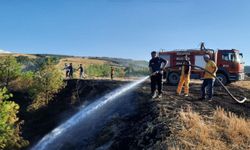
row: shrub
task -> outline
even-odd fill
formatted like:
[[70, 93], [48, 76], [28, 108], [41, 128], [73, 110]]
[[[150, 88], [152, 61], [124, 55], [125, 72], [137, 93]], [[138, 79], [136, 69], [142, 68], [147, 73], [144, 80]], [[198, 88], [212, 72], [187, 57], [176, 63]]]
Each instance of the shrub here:
[[63, 89], [64, 83], [60, 71], [49, 61], [40, 68], [40, 70], [35, 73], [34, 78], [33, 85], [31, 89], [30, 93], [34, 99], [32, 104], [30, 105], [29, 110], [35, 110], [43, 106], [48, 105], [49, 101], [53, 99], [55, 93], [56, 94], [62, 87]]
[[4, 83], [4, 86], [8, 87], [9, 83], [9, 82], [14, 80], [20, 75], [21, 71], [21, 64], [20, 64], [17, 62], [15, 57], [13, 56], [3, 56], [5, 57], [1, 57], [0, 62], [0, 82]]
[[22, 72], [21, 74], [15, 81], [11, 82], [11, 85], [10, 86], [16, 91], [28, 91], [26, 92], [30, 91], [34, 83], [34, 74], [35, 76], [34, 72], [30, 71], [26, 71], [28, 72]]
[[11, 95], [13, 94], [8, 94], [8, 92], [6, 88], [1, 88], [3, 89], [0, 89], [0, 132], [0, 149], [19, 149], [23, 147], [28, 145], [28, 141], [24, 140], [19, 134], [20, 130], [20, 122], [18, 122], [19, 118], [15, 115], [17, 114], [19, 109], [19, 105], [12, 101], [6, 101], [13, 96]]

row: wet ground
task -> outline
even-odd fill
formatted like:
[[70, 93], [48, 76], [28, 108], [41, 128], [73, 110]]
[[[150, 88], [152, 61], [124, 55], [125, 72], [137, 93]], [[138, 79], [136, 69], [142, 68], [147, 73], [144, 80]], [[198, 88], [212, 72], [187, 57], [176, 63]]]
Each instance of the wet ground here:
[[[179, 96], [175, 96], [175, 91], [176, 87], [172, 86], [164, 85], [164, 94], [162, 99], [156, 99], [154, 100], [150, 98], [149, 82], [143, 84], [140, 88], [136, 90], [137, 94], [136, 98], [134, 99], [137, 110], [135, 115], [125, 118], [118, 118], [109, 123], [99, 134], [97, 138], [94, 143], [97, 144], [95, 148], [98, 148], [98, 146], [107, 144], [108, 148], [106, 149], [125, 149], [123, 150], [132, 149], [168, 149], [173, 143], [173, 136], [169, 127], [176, 121], [177, 113], [182, 109], [190, 107], [195, 111], [201, 114], [207, 115], [211, 114], [213, 110], [217, 107], [221, 107], [227, 110], [235, 113], [246, 118], [250, 118], [250, 103], [239, 104], [230, 98], [224, 91], [221, 87], [215, 87], [215, 94], [214, 98], [212, 102], [197, 100], [200, 96], [200, 84], [196, 82], [191, 84], [190, 89], [191, 92], [189, 97]], [[227, 86], [234, 95], [250, 97], [250, 90], [239, 87], [233, 85]], [[117, 130], [112, 130], [115, 128]]]
[[[216, 87], [214, 99], [212, 102], [203, 101], [199, 101], [200, 93], [200, 83], [195, 82], [190, 85], [190, 97], [178, 96], [175, 95], [175, 86], [164, 85], [164, 93], [162, 99], [151, 99], [150, 94], [149, 81], [147, 81], [134, 90], [129, 92], [117, 99], [115, 104], [104, 109], [88, 121], [84, 122], [77, 127], [80, 129], [75, 132], [68, 135], [72, 137], [64, 138], [71, 140], [66, 140], [62, 143], [58, 143], [60, 149], [82, 150], [87, 149], [97, 149], [101, 150], [108, 149], [122, 149], [126, 150], [131, 149], [167, 149], [169, 145], [168, 140], [172, 137], [169, 127], [175, 120], [178, 112], [183, 108], [190, 107], [201, 114], [210, 114], [218, 106], [222, 107], [239, 115], [250, 118], [250, 103], [239, 104], [230, 98], [221, 87]], [[128, 83], [124, 81], [111, 81], [105, 80], [101, 81], [89, 80], [83, 81], [69, 81], [67, 87], [56, 97], [56, 101], [43, 111], [28, 115], [38, 118], [30, 120], [24, 127], [25, 133], [32, 132], [26, 135], [26, 136], [33, 144], [67, 118], [76, 112], [81, 104], [87, 105], [92, 102], [97, 98], [112, 90]], [[239, 87], [240, 85], [235, 84], [228, 86], [231, 92], [237, 96], [245, 96], [250, 98], [250, 89]]]

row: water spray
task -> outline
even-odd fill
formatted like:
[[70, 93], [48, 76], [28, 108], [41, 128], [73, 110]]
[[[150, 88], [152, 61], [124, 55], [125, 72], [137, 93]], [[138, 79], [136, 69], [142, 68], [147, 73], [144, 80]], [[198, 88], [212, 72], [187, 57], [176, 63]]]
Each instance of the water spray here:
[[150, 77], [148, 76], [136, 81], [131, 83], [115, 90], [107, 94], [101, 98], [87, 106], [82, 108], [82, 110], [81, 110], [70, 118], [64, 123], [55, 128], [55, 129], [42, 138], [35, 146], [30, 149], [33, 150], [47, 150], [49, 145], [53, 144], [57, 138], [59, 138], [64, 135], [67, 134], [66, 131], [71, 129], [75, 127], [77, 125], [83, 120], [91, 114], [92, 114], [98, 111], [99, 109], [108, 104], [120, 96], [124, 94], [130, 90], [134, 88], [138, 85], [142, 83]]
[[[91, 114], [95, 113], [96, 112], [101, 108], [114, 100], [123, 94], [127, 92], [138, 85], [142, 83], [150, 77], [150, 76], [155, 74], [155, 72], [148, 76], [143, 78], [118, 89], [111, 92], [107, 94], [101, 98], [87, 106], [82, 108], [81, 110], [70, 118], [64, 123], [60, 125], [48, 134], [41, 139], [35, 146], [30, 149], [33, 150], [44, 150], [48, 149], [48, 146], [54, 143], [56, 139], [66, 134], [66, 131], [71, 129], [77, 125], [83, 120]], [[239, 103], [243, 103], [248, 99], [244, 96], [242, 100], [238, 100], [225, 86], [219, 79], [210, 72], [207, 70], [201, 67], [194, 65], [186, 65], [188, 66], [195, 67], [200, 69], [212, 75], [220, 84], [226, 91], [230, 96], [233, 99]], [[168, 67], [168, 68], [172, 68], [177, 67], [183, 65], [177, 65], [172, 67]]]

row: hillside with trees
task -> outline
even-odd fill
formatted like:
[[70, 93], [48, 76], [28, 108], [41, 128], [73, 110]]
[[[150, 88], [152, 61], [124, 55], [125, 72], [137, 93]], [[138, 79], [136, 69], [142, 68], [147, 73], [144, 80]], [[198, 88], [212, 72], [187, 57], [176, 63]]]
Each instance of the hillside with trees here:
[[[0, 78], [1, 82], [0, 89], [0, 149], [7, 150], [24, 149], [28, 149], [48, 133], [75, 113], [81, 108], [113, 90], [128, 83], [128, 81], [119, 81], [119, 79], [131, 77], [139, 77], [147, 74], [147, 62], [122, 59], [92, 58], [51, 56], [37, 55], [33, 57], [25, 56], [20, 56], [7, 55], [1, 56], [0, 63]], [[117, 103], [117, 112], [107, 118], [112, 120], [100, 131], [95, 140], [90, 142], [95, 149], [111, 141], [110, 149], [117, 149], [121, 148], [134, 149], [166, 149], [170, 147], [184, 149], [200, 149], [203, 147], [210, 149], [223, 147], [225, 149], [247, 149], [249, 146], [249, 118], [250, 114], [248, 102], [241, 105], [237, 104], [219, 87], [215, 87], [215, 100], [211, 102], [198, 101], [196, 100], [200, 93], [200, 84], [195, 82], [191, 83], [192, 91], [189, 97], [184, 98], [175, 94], [176, 86], [164, 85], [164, 97], [159, 101], [155, 101], [150, 98], [150, 87], [147, 81], [142, 86], [123, 97], [124, 104]], [[229, 90], [236, 95], [243, 95], [249, 98], [249, 81], [241, 81], [228, 86]], [[65, 72], [63, 69], [65, 63], [72, 63], [75, 70], [74, 78], [69, 80], [64, 78]], [[87, 79], [79, 81], [77, 69], [79, 64], [83, 64], [87, 75]], [[115, 67], [115, 77], [118, 79], [113, 81], [107, 79], [110, 75], [110, 67]], [[103, 80], [93, 80], [92, 77], [99, 77]], [[67, 146], [74, 148], [75, 145], [66, 143]], [[124, 118], [119, 113], [127, 113]], [[73, 141], [82, 139], [73, 139]]]
[[45, 61], [49, 58], [50, 58], [51, 62], [58, 68], [62, 75], [63, 77], [65, 74], [65, 69], [64, 71], [65, 64], [69, 64], [71, 63], [73, 64], [74, 72], [74, 76], [76, 79], [79, 75], [77, 68], [78, 69], [80, 64], [82, 64], [84, 68], [86, 76], [86, 78], [96, 78], [94, 77], [106, 78], [110, 77], [110, 67], [114, 67], [115, 69], [115, 77], [119, 78], [132, 77], [137, 77], [144, 76], [148, 74], [148, 63], [147, 61], [143, 61], [128, 59], [119, 58], [97, 57], [79, 57], [60, 55], [41, 54], [27, 55], [22, 55], [12, 54], [21, 65], [22, 70], [27, 71], [37, 71], [37, 68], [41, 67]]
[[[31, 135], [26, 132], [31, 130], [27, 127], [33, 126], [34, 123], [30, 124], [33, 120], [40, 118], [40, 112], [44, 112], [50, 104], [54, 102], [57, 96], [64, 88], [66, 86], [64, 64], [67, 63], [72, 63], [74, 68], [74, 78], [78, 79], [78, 70], [79, 64], [83, 64], [86, 75], [86, 78], [96, 78], [94, 77], [106, 78], [110, 77], [110, 67], [115, 67], [115, 77], [120, 78], [142, 76], [147, 74], [147, 65], [143, 66], [141, 62], [129, 60], [123, 61], [125, 60], [118, 61], [118, 59], [113, 60], [103, 59], [62, 56], [60, 55], [32, 55], [4, 54], [0, 56], [0, 102], [0, 116], [1, 114], [0, 123], [0, 149], [8, 150], [24, 148], [29, 145], [29, 136]], [[27, 121], [26, 118], [33, 118]]]

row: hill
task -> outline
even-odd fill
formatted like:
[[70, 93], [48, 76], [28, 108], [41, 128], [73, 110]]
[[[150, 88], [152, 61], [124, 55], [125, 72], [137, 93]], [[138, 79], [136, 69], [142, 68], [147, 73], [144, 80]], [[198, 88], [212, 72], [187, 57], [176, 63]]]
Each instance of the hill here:
[[109, 61], [114, 63], [115, 64], [119, 64], [123, 66], [126, 66], [127, 67], [131, 65], [135, 65], [137, 67], [146, 67], [148, 66], [148, 62], [147, 61], [139, 60], [126, 59], [122, 58], [118, 58], [104, 57], [91, 57], [89, 58], [94, 58], [96, 59]]
[[52, 58], [53, 62], [58, 68], [62, 73], [63, 76], [65, 71], [64, 69], [65, 65], [65, 64], [69, 64], [72, 63], [74, 70], [74, 76], [78, 76], [78, 70], [77, 70], [80, 64], [82, 64], [84, 68], [86, 75], [87, 78], [102, 77], [109, 77], [110, 72], [110, 68], [111, 66], [115, 68], [115, 76], [117, 77], [140, 76], [146, 75], [148, 71], [148, 61], [138, 60], [126, 59], [120, 58], [98, 57], [81, 57], [64, 55], [48, 54], [29, 54], [7, 53], [1, 53], [0, 56], [6, 56], [11, 55], [16, 57], [19, 63], [23, 64], [23, 70], [28, 71], [36, 71], [48, 58]]

